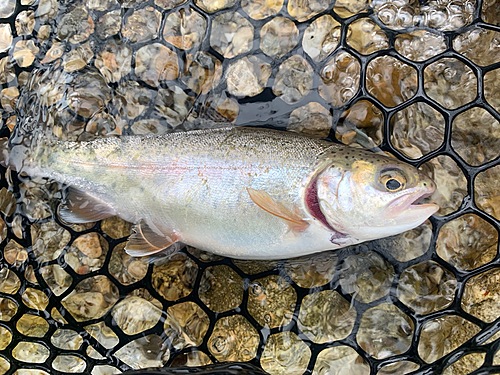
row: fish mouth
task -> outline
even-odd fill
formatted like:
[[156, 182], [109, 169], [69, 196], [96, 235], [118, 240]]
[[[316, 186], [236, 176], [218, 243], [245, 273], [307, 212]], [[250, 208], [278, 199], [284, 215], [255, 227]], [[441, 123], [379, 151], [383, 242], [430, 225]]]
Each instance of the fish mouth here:
[[418, 192], [411, 192], [397, 198], [390, 203], [385, 211], [386, 216], [395, 217], [403, 214], [418, 217], [427, 215], [430, 216], [439, 210], [439, 206], [434, 203], [425, 203], [425, 199], [430, 197], [434, 191], [422, 191]]

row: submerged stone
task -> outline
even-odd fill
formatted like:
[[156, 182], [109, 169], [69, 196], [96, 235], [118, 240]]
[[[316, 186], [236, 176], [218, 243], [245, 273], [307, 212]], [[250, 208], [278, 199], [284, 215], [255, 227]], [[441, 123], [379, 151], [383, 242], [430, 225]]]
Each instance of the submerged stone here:
[[233, 361], [234, 362], [246, 362], [252, 359], [256, 356], [259, 343], [259, 336], [257, 331], [242, 315], [234, 315], [220, 318], [216, 323], [207, 344], [209, 350], [216, 359], [221, 362]]
[[284, 332], [276, 333], [269, 336], [260, 360], [260, 364], [265, 371], [272, 375], [286, 374], [293, 375], [302, 375], [307, 368], [311, 355], [311, 351], [307, 345], [293, 332], [286, 331]]
[[193, 302], [184, 302], [169, 307], [167, 310], [167, 315], [164, 327], [165, 333], [170, 340], [172, 346], [176, 349], [181, 350], [187, 347], [195, 347], [201, 345], [204, 337], [209, 327], [210, 321], [208, 316], [198, 305]]
[[272, 275], [267, 277], [255, 280], [251, 284], [249, 288], [248, 299], [248, 310], [250, 314], [261, 326], [272, 328], [282, 327], [286, 325], [291, 321], [297, 298], [295, 290], [286, 280], [276, 275]]

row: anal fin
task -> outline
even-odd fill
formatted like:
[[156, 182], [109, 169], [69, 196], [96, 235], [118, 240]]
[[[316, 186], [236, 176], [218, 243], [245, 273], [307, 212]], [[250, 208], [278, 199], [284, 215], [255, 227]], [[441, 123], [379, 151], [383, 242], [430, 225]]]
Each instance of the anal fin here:
[[125, 251], [131, 256], [138, 257], [151, 255], [167, 249], [177, 242], [179, 239], [178, 235], [172, 231], [161, 230], [151, 223], [148, 224], [145, 220], [141, 220], [140, 222], [133, 226], [131, 235], [125, 247]]
[[284, 220], [293, 232], [301, 232], [307, 229], [309, 223], [302, 218], [298, 212], [293, 212], [284, 207], [283, 205], [274, 201], [269, 194], [261, 190], [257, 190], [250, 188], [246, 188], [249, 194], [252, 201], [259, 207], [267, 212]]
[[116, 215], [116, 213], [112, 207], [97, 198], [93, 197], [82, 191], [73, 187], [69, 187], [65, 203], [62, 204], [59, 208], [59, 215], [62, 220], [71, 223], [83, 223], [94, 222]]

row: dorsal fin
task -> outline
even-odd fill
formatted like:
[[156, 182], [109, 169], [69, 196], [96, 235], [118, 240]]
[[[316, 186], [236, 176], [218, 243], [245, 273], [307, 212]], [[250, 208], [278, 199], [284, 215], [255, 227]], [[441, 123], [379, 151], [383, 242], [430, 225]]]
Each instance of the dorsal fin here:
[[284, 220], [294, 232], [301, 232], [305, 230], [310, 224], [302, 218], [297, 212], [292, 212], [284, 207], [282, 204], [274, 202], [274, 200], [265, 191], [252, 189], [253, 188], [247, 188], [250, 197], [255, 204], [267, 212]]
[[59, 206], [59, 215], [62, 220], [71, 223], [83, 223], [94, 222], [116, 215], [116, 213], [112, 207], [100, 200], [80, 190], [73, 187], [69, 187], [65, 203]]
[[179, 238], [173, 230], [160, 230], [153, 223], [148, 223], [144, 220], [141, 220], [140, 222], [133, 226], [131, 235], [125, 247], [125, 250], [129, 255], [137, 257], [151, 255], [157, 253], [166, 249], [178, 241]]

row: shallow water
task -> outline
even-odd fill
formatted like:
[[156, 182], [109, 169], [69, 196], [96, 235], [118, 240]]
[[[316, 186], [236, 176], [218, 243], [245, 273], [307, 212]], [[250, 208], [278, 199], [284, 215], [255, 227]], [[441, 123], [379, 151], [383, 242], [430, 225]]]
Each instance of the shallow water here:
[[[276, 262], [233, 261], [189, 248], [169, 259], [159, 259], [150, 264], [143, 259], [132, 259], [122, 251], [131, 225], [115, 217], [91, 225], [65, 225], [55, 213], [62, 194], [57, 184], [2, 170], [0, 197], [0, 351], [0, 374], [44, 374], [56, 371], [110, 375], [134, 368], [189, 365], [196, 366], [225, 361], [249, 361], [271, 374], [404, 374], [420, 369], [421, 373], [467, 374], [478, 368], [500, 364], [495, 329], [500, 312], [498, 282], [498, 235], [500, 208], [498, 192], [499, 99], [500, 27], [497, 1], [431, 1], [421, 5], [415, 1], [315, 1], [114, 0], [4, 0], [0, 4], [0, 110], [5, 137], [18, 121], [22, 126], [47, 128], [60, 139], [85, 140], [124, 134], [157, 134], [182, 128], [185, 117], [200, 112], [236, 124], [266, 125], [330, 139], [354, 146], [388, 152], [419, 167], [434, 178], [439, 188], [432, 198], [442, 209], [424, 225], [402, 235], [343, 250]], [[482, 329], [485, 334], [466, 344]]]

